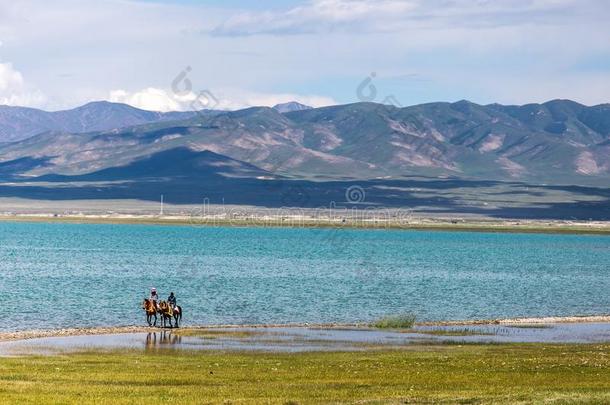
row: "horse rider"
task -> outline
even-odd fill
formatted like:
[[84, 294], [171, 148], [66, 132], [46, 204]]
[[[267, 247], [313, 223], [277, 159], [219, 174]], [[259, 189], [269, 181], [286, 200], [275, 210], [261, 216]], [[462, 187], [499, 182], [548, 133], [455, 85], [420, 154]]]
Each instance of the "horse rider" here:
[[158, 309], [158, 305], [159, 297], [157, 293], [156, 288], [152, 287], [154, 288], [151, 288], [150, 297], [149, 299], [151, 300], [155, 308]]
[[175, 309], [177, 305], [177, 301], [175, 296], [174, 293], [175, 292], [171, 292], [167, 300], [168, 304], [173, 308], [171, 309]]

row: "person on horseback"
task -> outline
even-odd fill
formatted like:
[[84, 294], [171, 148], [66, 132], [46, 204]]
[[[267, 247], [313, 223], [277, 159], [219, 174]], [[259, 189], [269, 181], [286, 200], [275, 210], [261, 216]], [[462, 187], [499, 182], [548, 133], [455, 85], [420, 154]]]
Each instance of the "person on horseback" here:
[[155, 308], [158, 308], [158, 305], [159, 297], [157, 293], [156, 288], [152, 287], [154, 288], [151, 288], [150, 298], [149, 298], [152, 302]]
[[174, 293], [175, 292], [171, 292], [167, 300], [168, 304], [173, 308], [171, 309], [175, 309], [177, 305], [177, 301], [175, 296]]

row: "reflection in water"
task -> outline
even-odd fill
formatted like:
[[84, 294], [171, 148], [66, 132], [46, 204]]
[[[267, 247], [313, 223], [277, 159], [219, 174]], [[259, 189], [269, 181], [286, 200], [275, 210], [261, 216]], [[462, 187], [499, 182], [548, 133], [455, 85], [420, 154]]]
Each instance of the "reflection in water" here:
[[450, 342], [461, 343], [603, 343], [610, 342], [610, 321], [597, 323], [559, 323], [535, 324], [423, 326], [407, 331], [386, 330], [359, 328], [306, 328], [300, 327], [199, 329], [200, 334], [193, 336], [180, 336], [167, 330], [148, 333], [133, 333], [50, 337], [0, 342], [0, 356], [30, 354], [47, 354], [86, 351], [94, 349], [140, 349], [152, 353], [184, 349], [189, 350], [255, 350], [287, 352], [333, 350], [363, 350], [369, 345], [379, 348], [383, 346], [392, 347], [413, 344], [424, 344]]
[[164, 331], [159, 332], [149, 332], [146, 337], [145, 350], [151, 350], [180, 344], [182, 340], [182, 337], [178, 335], [174, 335], [170, 332]]

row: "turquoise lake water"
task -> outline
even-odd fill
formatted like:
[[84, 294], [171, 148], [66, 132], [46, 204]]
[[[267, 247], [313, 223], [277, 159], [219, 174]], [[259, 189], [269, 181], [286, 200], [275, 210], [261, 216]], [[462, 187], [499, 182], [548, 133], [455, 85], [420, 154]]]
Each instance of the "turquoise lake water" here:
[[412, 312], [421, 320], [447, 320], [558, 315], [610, 314], [610, 236], [433, 232], [415, 231], [260, 228], [233, 228], [23, 223], [1, 222], [0, 227], [0, 298], [5, 309], [4, 330], [64, 327], [145, 324], [140, 302], [154, 285], [164, 298], [173, 290], [184, 309], [184, 324], [238, 324], [304, 322], [351, 322], [372, 320], [382, 315]]

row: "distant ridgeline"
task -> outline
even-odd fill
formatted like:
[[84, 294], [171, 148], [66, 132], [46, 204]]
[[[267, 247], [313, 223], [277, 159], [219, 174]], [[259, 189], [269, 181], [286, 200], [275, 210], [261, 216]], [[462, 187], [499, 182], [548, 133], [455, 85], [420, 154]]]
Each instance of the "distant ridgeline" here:
[[[237, 111], [155, 112], [140, 110], [124, 104], [96, 102], [68, 111], [50, 112], [18, 107], [0, 107], [0, 185], [3, 196], [45, 199], [81, 199], [136, 198], [157, 200], [162, 193], [170, 203], [197, 203], [205, 197], [232, 204], [275, 206], [317, 206], [341, 202], [359, 207], [409, 207], [442, 214], [467, 213], [514, 217], [607, 218], [610, 171], [610, 104], [588, 107], [565, 99], [521, 106], [479, 105], [464, 100], [456, 103], [432, 103], [402, 108], [372, 103], [360, 103], [320, 108], [313, 108], [294, 102], [271, 107], [256, 107]], [[365, 199], [355, 202], [344, 196], [347, 188], [356, 183], [365, 191]]]

